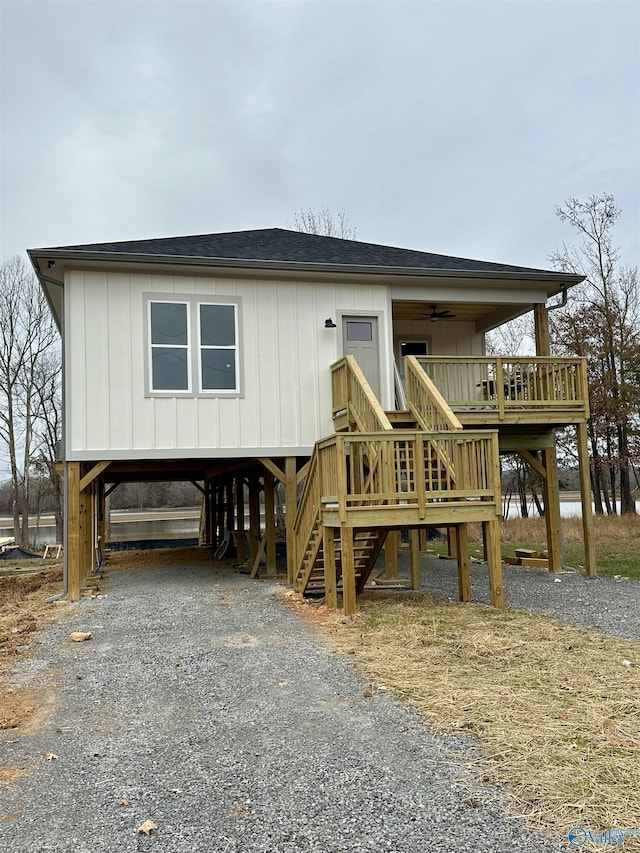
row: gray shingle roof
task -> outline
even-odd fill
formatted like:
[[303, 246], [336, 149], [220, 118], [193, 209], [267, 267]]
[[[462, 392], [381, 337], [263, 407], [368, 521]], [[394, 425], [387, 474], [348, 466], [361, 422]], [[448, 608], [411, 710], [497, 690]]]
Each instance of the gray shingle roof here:
[[[317, 265], [338, 265], [342, 266], [461, 271], [495, 273], [550, 273], [530, 268], [462, 258], [376, 244], [317, 235], [277, 228], [202, 235], [56, 247], [56, 252], [74, 252], [91, 254], [130, 255], [161, 257], [243, 260], [259, 262], [307, 263]], [[32, 250], [33, 253], [46, 253], [47, 250]]]

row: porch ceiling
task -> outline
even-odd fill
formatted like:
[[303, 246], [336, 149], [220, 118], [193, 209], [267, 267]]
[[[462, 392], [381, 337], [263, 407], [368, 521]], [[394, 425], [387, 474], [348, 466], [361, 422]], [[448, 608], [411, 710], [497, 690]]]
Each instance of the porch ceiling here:
[[[462, 303], [440, 301], [436, 303], [432, 301], [399, 301], [393, 300], [393, 318], [397, 320], [418, 320], [424, 318], [427, 322], [431, 322], [428, 316], [435, 303], [437, 311], [447, 310], [456, 316], [452, 319], [462, 321], [479, 321], [485, 319], [494, 314], [499, 306], [494, 303], [472, 303], [468, 302]], [[518, 306], [519, 311], [525, 306]], [[525, 310], [529, 310], [530, 306], [526, 306]], [[443, 322], [442, 319], [435, 322]]]

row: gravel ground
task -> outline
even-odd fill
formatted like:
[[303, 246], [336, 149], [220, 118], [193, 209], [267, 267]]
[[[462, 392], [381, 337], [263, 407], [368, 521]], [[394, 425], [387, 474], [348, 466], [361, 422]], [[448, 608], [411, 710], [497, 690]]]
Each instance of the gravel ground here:
[[[76, 853], [159, 851], [163, 853], [283, 851], [392, 851], [408, 853], [431, 851], [565, 851], [564, 839], [546, 840], [510, 815], [507, 795], [480, 782], [484, 761], [471, 740], [434, 736], [416, 713], [384, 692], [368, 698], [350, 659], [336, 655], [322, 637], [284, 605], [275, 587], [206, 566], [112, 572], [107, 596], [69, 606], [68, 615], [44, 633], [19, 675], [24, 683], [35, 682], [43, 693], [43, 709], [23, 732], [0, 732], [1, 764], [17, 777], [0, 792], [0, 850], [6, 853], [69, 851]], [[559, 591], [577, 608], [577, 580], [563, 575], [561, 585], [546, 587], [535, 572], [513, 586], [508, 575], [509, 601], [519, 603], [526, 583], [536, 583], [552, 604]], [[450, 594], [456, 569], [447, 561], [429, 561], [427, 588]], [[587, 581], [583, 589], [628, 592], [636, 587]], [[77, 645], [67, 641], [71, 630], [91, 631], [94, 639]], [[136, 830], [148, 818], [159, 827], [149, 838]]]
[[[574, 572], [551, 573], [547, 570], [526, 570], [504, 564], [504, 582], [505, 606], [547, 614], [574, 625], [596, 628], [603, 632], [627, 639], [640, 640], [640, 582], [632, 580], [617, 580], [613, 578], [588, 577]], [[423, 556], [421, 560], [423, 590], [458, 601], [457, 566], [453, 561]], [[471, 567], [472, 601], [489, 603], [487, 566], [483, 563], [473, 563]], [[408, 553], [400, 551], [399, 568], [408, 576]]]

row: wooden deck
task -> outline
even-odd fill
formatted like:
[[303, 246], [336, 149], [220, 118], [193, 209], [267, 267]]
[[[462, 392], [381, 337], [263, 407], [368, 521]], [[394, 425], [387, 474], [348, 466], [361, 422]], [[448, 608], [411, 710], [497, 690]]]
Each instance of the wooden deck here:
[[318, 443], [318, 465], [320, 488], [320, 501], [323, 523], [328, 526], [405, 528], [418, 525], [441, 524], [456, 519], [460, 521], [487, 520], [501, 515], [500, 479], [497, 458], [497, 433], [493, 431], [467, 431], [457, 434], [408, 430], [393, 430], [386, 433], [348, 433], [334, 435]]
[[524, 427], [530, 425], [552, 429], [572, 424], [584, 423], [589, 417], [588, 394], [585, 359], [578, 358], [532, 357], [452, 357], [429, 356], [416, 358], [419, 363], [463, 426], [483, 426], [500, 428], [509, 425]]

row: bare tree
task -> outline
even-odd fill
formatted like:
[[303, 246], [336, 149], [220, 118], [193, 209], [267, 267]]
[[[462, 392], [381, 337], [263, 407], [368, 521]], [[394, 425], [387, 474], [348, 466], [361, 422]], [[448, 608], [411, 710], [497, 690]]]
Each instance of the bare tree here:
[[[40, 359], [35, 372], [34, 381], [34, 392], [36, 399], [36, 416], [34, 430], [33, 465], [39, 475], [40, 486], [39, 493], [41, 498], [51, 497], [56, 529], [56, 542], [61, 543], [63, 539], [63, 502], [62, 479], [56, 472], [57, 449], [62, 436], [62, 373], [61, 352], [59, 346], [53, 346]], [[38, 514], [41, 507], [38, 503]]]
[[43, 361], [57, 345], [58, 335], [43, 293], [35, 277], [21, 257], [15, 256], [0, 266], [0, 442], [4, 447], [9, 468], [13, 497], [13, 519], [16, 540], [25, 548], [29, 543], [29, 496], [30, 474], [38, 441], [37, 425], [41, 412], [39, 397], [39, 379]]
[[528, 314], [518, 317], [488, 332], [485, 337], [486, 351], [488, 355], [524, 355], [535, 352], [535, 335], [533, 317], [531, 311]]
[[586, 202], [571, 198], [555, 210], [559, 218], [579, 233], [581, 241], [578, 245], [566, 245], [552, 254], [551, 260], [556, 269], [585, 275], [585, 282], [572, 290], [572, 298], [566, 308], [555, 312], [552, 319], [558, 351], [586, 357], [588, 365], [591, 417], [589, 424], [591, 452], [591, 477], [597, 513], [615, 513], [618, 488], [622, 514], [636, 512], [631, 489], [631, 467], [639, 461], [640, 393], [637, 380], [640, 375], [640, 296], [638, 292], [638, 270], [621, 265], [619, 249], [613, 245], [612, 231], [621, 213], [610, 194], [588, 197]]
[[344, 209], [338, 209], [335, 213], [324, 205], [317, 209], [309, 208], [301, 209], [294, 214], [293, 229], [302, 232], [351, 240], [355, 240], [357, 236], [357, 229], [349, 221]]

